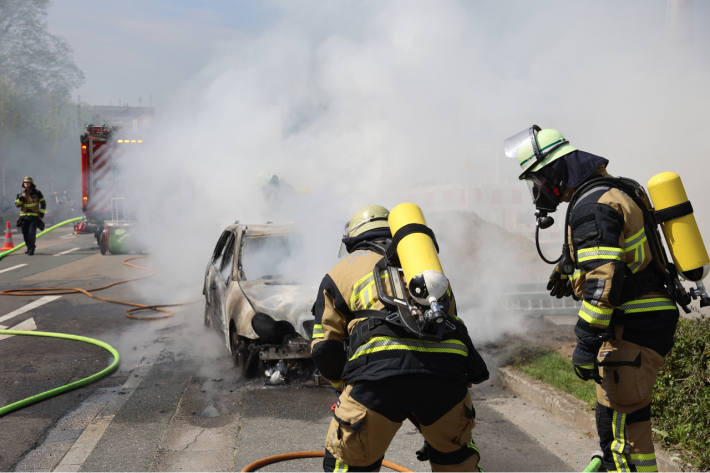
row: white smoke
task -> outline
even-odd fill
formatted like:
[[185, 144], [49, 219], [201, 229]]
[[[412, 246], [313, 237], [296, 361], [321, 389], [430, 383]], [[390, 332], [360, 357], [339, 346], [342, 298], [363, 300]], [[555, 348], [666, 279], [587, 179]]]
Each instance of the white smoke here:
[[[502, 139], [534, 123], [560, 129], [576, 147], [611, 159], [610, 173], [632, 177], [643, 183], [653, 174], [670, 169], [681, 173], [705, 234], [710, 235], [710, 200], [704, 192], [710, 146], [703, 129], [708, 93], [707, 45], [666, 39], [663, 4], [645, 2], [546, 2], [368, 1], [337, 4], [303, 1], [274, 3], [279, 20], [268, 27], [216, 45], [210, 65], [187, 80], [168, 108], [160, 111], [147, 145], [132, 157], [128, 175], [150, 251], [167, 279], [199, 296], [205, 265], [222, 229], [236, 219], [248, 223], [294, 221], [304, 236], [303, 281], [315, 285], [335, 261], [343, 224], [358, 207], [376, 202], [390, 207], [411, 198], [428, 214], [427, 202], [416, 202], [417, 190], [435, 186], [459, 186], [470, 191], [476, 186], [525, 187], [517, 181], [517, 164], [502, 157]], [[534, 263], [533, 245], [520, 246], [490, 226], [473, 237], [466, 224], [455, 216], [436, 223], [435, 232], [457, 252], [444, 247], [441, 254], [468, 324], [481, 327], [482, 339], [490, 339], [521, 324], [499, 313], [500, 294], [517, 281], [546, 280], [547, 271]], [[263, 186], [273, 173], [292, 188], [275, 199], [266, 199]], [[471, 199], [466, 210], [482, 213], [484, 205]], [[532, 215], [533, 207], [525, 203], [520, 210]]]

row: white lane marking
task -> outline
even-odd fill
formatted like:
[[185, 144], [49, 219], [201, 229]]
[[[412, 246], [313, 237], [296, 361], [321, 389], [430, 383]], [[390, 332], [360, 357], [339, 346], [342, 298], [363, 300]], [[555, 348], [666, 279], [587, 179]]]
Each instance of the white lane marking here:
[[0, 269], [0, 273], [8, 272], [9, 271], [23, 267], [28, 265], [25, 262], [24, 264], [20, 264], [1, 270]]
[[[36, 324], [33, 318], [30, 318], [10, 328], [10, 330], [14, 330], [31, 331], [38, 329], [37, 328]], [[0, 340], [3, 340], [15, 336], [13, 335], [0, 335]], [[5, 328], [3, 327], [5, 326], [0, 326], [1, 327]]]
[[67, 254], [71, 253], [80, 249], [79, 247], [76, 247], [71, 249], [55, 254], [54, 256], [66, 255]]
[[0, 322], [3, 322], [16, 316], [24, 313], [28, 311], [58, 299], [63, 296], [57, 295], [52, 296], [45, 296], [38, 299], [34, 301], [11, 312], [0, 317]]
[[64, 472], [78, 472], [91, 454], [120, 409], [130, 398], [148, 373], [162, 351], [162, 347], [155, 344], [155, 348], [146, 350], [144, 354], [145, 358], [138, 366], [131, 370], [128, 378], [116, 393], [117, 394], [113, 400], [107, 402], [105, 407], [90, 422], [76, 441], [66, 453], [53, 470]]
[[78, 236], [73, 233], [69, 233], [71, 234], [67, 234], [60, 237], [62, 239], [69, 239]]

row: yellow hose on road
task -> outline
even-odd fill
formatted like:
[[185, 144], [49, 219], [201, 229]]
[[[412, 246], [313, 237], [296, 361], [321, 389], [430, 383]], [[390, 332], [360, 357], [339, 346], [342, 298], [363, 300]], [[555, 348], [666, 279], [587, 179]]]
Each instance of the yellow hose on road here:
[[102, 341], [77, 335], [51, 332], [8, 330], [0, 330], [0, 334], [5, 335], [38, 336], [74, 340], [99, 346], [105, 349], [113, 356], [113, 360], [111, 364], [99, 372], [87, 377], [62, 386], [57, 387], [49, 390], [12, 403], [5, 406], [0, 407], [0, 417], [23, 407], [94, 382], [114, 372], [118, 367], [120, 359], [119, 353], [111, 346]]

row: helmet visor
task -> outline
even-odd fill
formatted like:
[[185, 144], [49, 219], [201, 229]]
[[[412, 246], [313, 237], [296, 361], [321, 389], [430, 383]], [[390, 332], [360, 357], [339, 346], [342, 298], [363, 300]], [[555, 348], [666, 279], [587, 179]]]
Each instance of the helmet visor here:
[[529, 127], [509, 137], [504, 140], [504, 152], [507, 157], [512, 158], [517, 158], [519, 149], [524, 145], [530, 144], [530, 129]]
[[543, 156], [539, 149], [536, 139], [536, 133], [540, 131], [540, 127], [536, 125], [532, 126], [513, 135], [504, 141], [504, 152], [508, 158], [517, 158], [522, 171], [518, 179], [524, 179], [527, 173], [532, 167], [543, 159]]

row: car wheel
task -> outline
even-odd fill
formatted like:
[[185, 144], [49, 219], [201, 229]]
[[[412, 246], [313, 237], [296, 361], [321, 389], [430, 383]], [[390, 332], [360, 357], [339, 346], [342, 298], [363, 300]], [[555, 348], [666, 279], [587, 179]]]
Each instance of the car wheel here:
[[236, 333], [236, 327], [232, 324], [230, 327], [230, 346], [235, 366], [239, 367], [241, 371], [242, 377], [249, 379], [256, 376], [259, 362], [258, 350], [250, 350], [246, 342]]
[[252, 350], [247, 350], [247, 354], [244, 361], [242, 368], [242, 375], [248, 379], [253, 378], [257, 375], [258, 371], [259, 363], [259, 352], [255, 349], [250, 349]]

